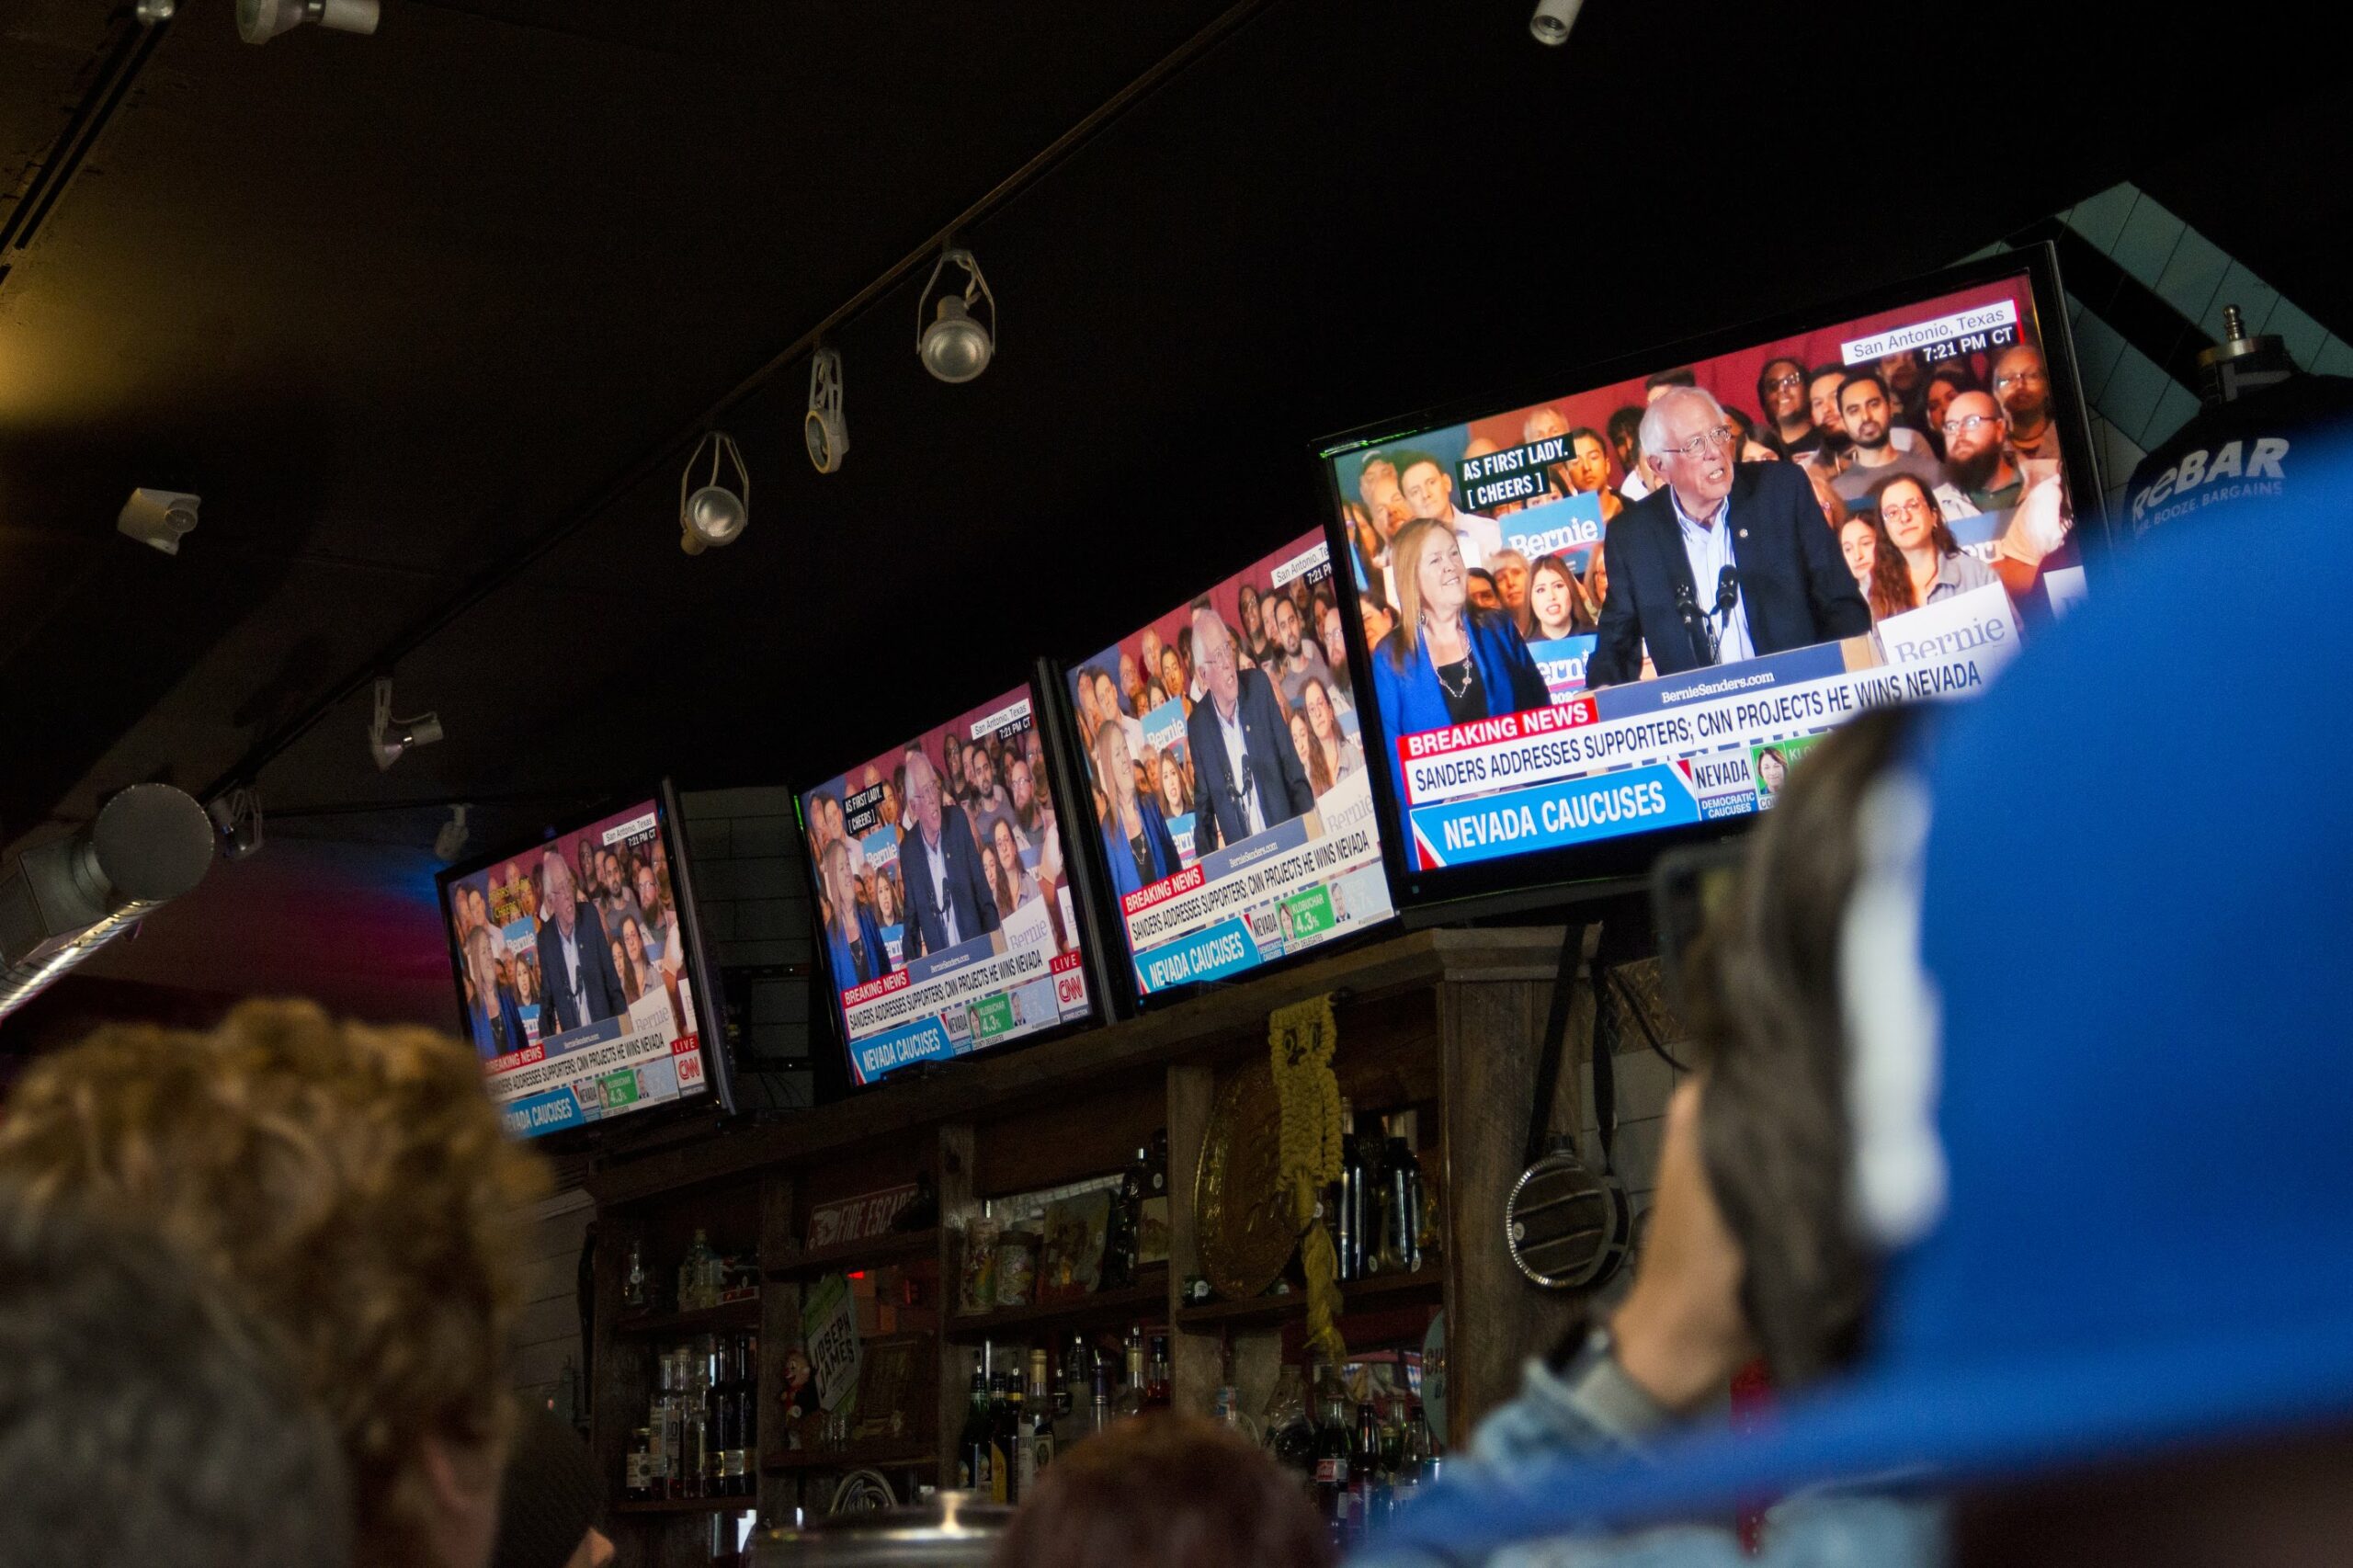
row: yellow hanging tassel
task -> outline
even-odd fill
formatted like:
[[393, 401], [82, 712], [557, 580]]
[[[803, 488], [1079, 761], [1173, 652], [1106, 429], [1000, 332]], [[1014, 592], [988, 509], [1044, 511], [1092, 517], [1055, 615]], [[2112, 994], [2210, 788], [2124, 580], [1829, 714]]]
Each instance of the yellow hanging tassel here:
[[1329, 994], [1275, 1010], [1269, 1017], [1271, 1065], [1280, 1108], [1280, 1177], [1300, 1238], [1301, 1261], [1307, 1286], [1306, 1346], [1336, 1366], [1346, 1361], [1346, 1346], [1335, 1324], [1340, 1307], [1336, 1248], [1319, 1209], [1322, 1191], [1339, 1178], [1342, 1167], [1342, 1134], [1339, 1090], [1331, 1063], [1336, 1042], [1336, 1026]]

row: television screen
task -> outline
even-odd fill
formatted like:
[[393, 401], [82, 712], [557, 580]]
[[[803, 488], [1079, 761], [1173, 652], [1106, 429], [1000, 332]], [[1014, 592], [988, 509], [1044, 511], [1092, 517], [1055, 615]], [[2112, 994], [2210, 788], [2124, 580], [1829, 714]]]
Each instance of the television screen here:
[[655, 796], [518, 851], [438, 879], [466, 1037], [482, 1058], [492, 1096], [516, 1134], [534, 1138], [703, 1096], [712, 1087], [702, 1046], [709, 1005], [675, 819], [667, 800]]
[[2054, 277], [2041, 256], [2012, 255], [1782, 330], [1568, 379], [1551, 395], [1326, 444], [1336, 547], [1347, 550], [1368, 690], [1369, 752], [1377, 754], [1404, 898], [1421, 900], [1637, 869], [1671, 832], [1762, 811], [1815, 736], [1871, 704], [1973, 694], [2038, 624], [2084, 592], [2075, 503], [2097, 492]]
[[799, 799], [817, 896], [820, 945], [856, 1084], [870, 1084], [909, 1065], [960, 1057], [1094, 1016], [1067, 860], [1030, 687], [1025, 685], [804, 792]]
[[1358, 699], [1346, 656], [1330, 548], [1320, 533], [1292, 542], [1065, 672], [1093, 796], [1086, 807], [1141, 997], [1234, 974], [1374, 926], [1392, 915], [1370, 784]]

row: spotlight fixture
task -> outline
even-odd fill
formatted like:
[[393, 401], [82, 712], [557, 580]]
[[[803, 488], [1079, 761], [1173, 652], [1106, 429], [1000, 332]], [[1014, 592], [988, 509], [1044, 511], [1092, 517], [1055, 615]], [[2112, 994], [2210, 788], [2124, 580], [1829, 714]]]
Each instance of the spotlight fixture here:
[[391, 712], [392, 680], [386, 676], [375, 681], [373, 716], [369, 730], [370, 753], [380, 770], [387, 770], [411, 749], [437, 743], [444, 738], [444, 731], [436, 712], [429, 711], [408, 719], [395, 719]]
[[433, 846], [435, 857], [444, 862], [454, 862], [463, 851], [470, 835], [467, 821], [468, 807], [463, 803], [452, 806], [452, 817], [438, 829]]
[[[918, 355], [933, 377], [951, 384], [966, 382], [981, 375], [992, 360], [998, 326], [998, 308], [972, 252], [952, 245], [944, 250], [918, 301]], [[961, 296], [951, 291], [938, 300], [936, 317], [926, 324], [924, 306], [949, 264], [959, 266], [969, 277]], [[974, 305], [983, 301], [988, 304], [988, 321], [985, 326], [971, 313]]]
[[[699, 441], [680, 479], [681, 548], [689, 555], [699, 555], [708, 548], [733, 543], [748, 526], [749, 476], [735, 443], [723, 432], [711, 431]], [[706, 450], [710, 452], [710, 472], [706, 483], [688, 494], [688, 487]], [[730, 490], [720, 483], [722, 462], [733, 463], [739, 490]]]
[[832, 348], [821, 348], [812, 359], [808, 409], [804, 423], [804, 436], [810, 460], [821, 474], [838, 471], [850, 443], [843, 405], [843, 373], [840, 354]]
[[328, 29], [372, 36], [380, 22], [380, 0], [236, 0], [236, 25], [241, 38], [249, 44], [260, 45], [305, 23], [314, 22]]
[[151, 27], [172, 20], [176, 9], [176, 0], [136, 0], [134, 6], [134, 17], [141, 25]]
[[201, 881], [215, 856], [214, 833], [206, 810], [188, 795], [166, 784], [132, 785], [109, 798], [88, 826], [26, 850], [0, 887], [0, 1017], [6, 1017], [112, 938], [129, 930], [161, 904], [189, 892]]
[[258, 790], [250, 787], [233, 790], [212, 801], [206, 809], [217, 830], [222, 858], [233, 862], [248, 858], [261, 847], [264, 839], [262, 805]]
[[1531, 33], [1538, 42], [1556, 48], [1565, 43], [1583, 6], [1584, 0], [1538, 0], [1530, 23]]
[[166, 554], [177, 555], [180, 540], [198, 526], [200, 498], [195, 494], [144, 488], [136, 488], [118, 516], [118, 531]]

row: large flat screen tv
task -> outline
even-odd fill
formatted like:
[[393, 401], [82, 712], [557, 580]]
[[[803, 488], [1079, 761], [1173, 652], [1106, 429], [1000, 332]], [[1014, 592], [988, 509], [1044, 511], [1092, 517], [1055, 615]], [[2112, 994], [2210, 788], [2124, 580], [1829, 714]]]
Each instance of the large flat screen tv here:
[[1097, 1017], [1087, 978], [1083, 931], [1031, 687], [1025, 684], [799, 794], [816, 903], [819, 953], [855, 1084], [867, 1085], [918, 1063], [945, 1062]]
[[1347, 597], [1323, 534], [1302, 536], [1063, 672], [1090, 798], [1071, 820], [1086, 824], [1088, 861], [1098, 869], [1141, 1002], [1222, 979], [1366, 930], [1392, 917], [1357, 690], [1342, 641], [1341, 603]]
[[450, 868], [438, 879], [463, 1024], [460, 1031], [481, 1055], [491, 1095], [517, 1136], [532, 1137], [573, 1131], [666, 1107], [700, 1103], [723, 1110], [731, 1103], [714, 976], [700, 941], [675, 793], [665, 782], [650, 795], [562, 829], [524, 848]]
[[2005, 255], [1781, 320], [1551, 378], [1519, 393], [1404, 418], [1321, 443], [1330, 540], [1354, 580], [1345, 606], [1376, 788], [1400, 900], [1412, 905], [1632, 876], [1670, 845], [1704, 838], [1763, 810], [1813, 738], [1868, 705], [1972, 695], [2038, 627], [2084, 593], [2085, 561], [2105, 546], [2099, 494], [2054, 264], [2047, 248]]

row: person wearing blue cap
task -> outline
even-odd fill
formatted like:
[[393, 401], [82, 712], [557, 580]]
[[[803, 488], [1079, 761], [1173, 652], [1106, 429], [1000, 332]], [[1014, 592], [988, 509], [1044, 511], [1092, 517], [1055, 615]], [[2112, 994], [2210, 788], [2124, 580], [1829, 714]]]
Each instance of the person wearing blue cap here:
[[[1489, 1418], [1475, 1435], [1468, 1466], [1480, 1484], [1509, 1485], [1518, 1473], [1564, 1459], [1591, 1463], [1646, 1457], [1720, 1405], [1735, 1371], [1761, 1353], [1781, 1388], [1797, 1388], [1852, 1360], [1869, 1312], [1874, 1261], [1849, 1222], [1846, 1087], [1848, 1065], [1836, 965], [1843, 923], [1859, 868], [1857, 810], [1918, 721], [1913, 710], [1870, 710], [1812, 748], [1750, 845], [1733, 891], [1686, 956], [1680, 1006], [1705, 1060], [1671, 1095], [1643, 1260], [1622, 1307], [1528, 1368], [1521, 1394]], [[1923, 1558], [1938, 1538], [1933, 1508], [1873, 1499], [1779, 1510], [1768, 1519], [1768, 1558], [1794, 1562], [1832, 1555], [1892, 1568]], [[1746, 1562], [1741, 1543], [1727, 1527], [1683, 1530], [1672, 1542], [1579, 1543], [1597, 1563], [1622, 1550], [1673, 1568]]]
[[2340, 641], [2325, 617], [2287, 617], [2267, 649], [2268, 676], [2234, 685], [2227, 709], [2201, 713], [2192, 757], [2178, 691], [2153, 676], [2177, 657], [2179, 628], [2293, 600], [2339, 540], [2353, 470], [2337, 452], [2327, 480], [2234, 536], [2231, 605], [2217, 607], [2206, 540], [2160, 538], [2024, 654], [1979, 702], [1955, 710], [1911, 763], [1881, 782], [1861, 814], [1866, 869], [1849, 910], [1841, 971], [1850, 1041], [1855, 1211], [1888, 1256], [1866, 1353], [1848, 1374], [1792, 1399], [1761, 1434], [1698, 1433], [1631, 1461], [1551, 1464], [1441, 1489], [1397, 1525], [1389, 1544], [1474, 1557], [1508, 1543], [1724, 1514], [1743, 1498], [1901, 1471], [1914, 1490], [1959, 1496], [1949, 1549], [1959, 1564], [2280, 1565], [2343, 1560], [2353, 1515], [2353, 1079], [2337, 984], [2352, 933], [2353, 842], [2340, 783], [2353, 757], [2334, 672]]

